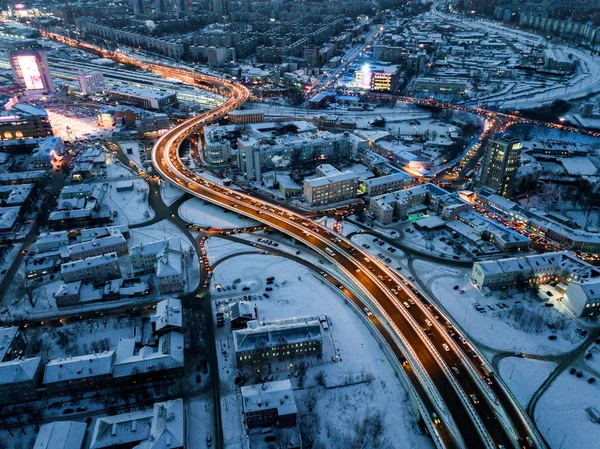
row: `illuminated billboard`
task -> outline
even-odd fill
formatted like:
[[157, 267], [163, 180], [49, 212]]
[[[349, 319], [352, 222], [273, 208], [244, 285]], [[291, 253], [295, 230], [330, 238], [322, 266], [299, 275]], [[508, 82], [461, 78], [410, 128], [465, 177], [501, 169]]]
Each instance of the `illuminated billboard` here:
[[19, 55], [21, 56], [16, 56], [17, 62], [20, 69], [22, 78], [27, 90], [41, 90], [45, 88], [37, 57], [32, 55]]

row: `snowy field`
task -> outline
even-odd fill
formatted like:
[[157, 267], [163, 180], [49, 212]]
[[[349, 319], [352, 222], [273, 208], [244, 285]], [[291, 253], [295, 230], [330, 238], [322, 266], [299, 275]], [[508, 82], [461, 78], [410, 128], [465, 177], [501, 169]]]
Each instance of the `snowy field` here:
[[523, 408], [525, 408], [532, 396], [535, 392], [547, 378], [557, 365], [552, 362], [542, 361], [533, 359], [514, 357], [508, 357], [501, 360], [499, 367], [500, 376], [509, 387]]
[[138, 177], [137, 173], [136, 173], [128, 167], [124, 166], [112, 153], [108, 153], [106, 157], [107, 171], [107, 179], [112, 180], [117, 180], [121, 178], [127, 179], [128, 178]]
[[[267, 276], [275, 276], [275, 281], [270, 298], [252, 301], [252, 305], [257, 307], [260, 321], [273, 321], [297, 317], [325, 315], [329, 316], [332, 343], [341, 358], [340, 363], [329, 361], [308, 367], [304, 389], [294, 391], [301, 422], [307, 423], [317, 415], [320, 423], [317, 429], [311, 427], [315, 440], [320, 441], [323, 447], [349, 447], [345, 444], [353, 437], [353, 426], [366, 416], [381, 415], [384, 422], [383, 441], [390, 447], [430, 448], [432, 444], [427, 438], [419, 435], [415, 427], [415, 418], [406, 401], [406, 394], [395, 377], [390, 365], [374, 339], [356, 314], [344, 301], [340, 293], [321, 278], [298, 264], [279, 257], [259, 255], [243, 255], [229, 259], [215, 268], [212, 290], [216, 284], [231, 284], [235, 278], [253, 285], [255, 292]], [[231, 347], [231, 334], [227, 326], [218, 332], [217, 339], [222, 348], [220, 359], [220, 373], [224, 394], [223, 409], [227, 447], [239, 447], [241, 435], [238, 411], [235, 406], [237, 391], [232, 382], [235, 371], [234, 357], [223, 357], [223, 352]], [[361, 373], [372, 380], [355, 385], [329, 389], [316, 384], [315, 375], [322, 370], [330, 383], [339, 383], [341, 379]], [[305, 406], [308, 396], [314, 397], [316, 392], [317, 400], [312, 416]], [[275, 375], [275, 380], [287, 378], [284, 373]], [[297, 388], [298, 379], [292, 376], [293, 385]], [[239, 246], [237, 251], [243, 251], [245, 247]], [[220, 295], [219, 302], [224, 300]]]
[[185, 194], [182, 190], [176, 187], [172, 186], [169, 182], [161, 180], [160, 187], [161, 197], [164, 203], [168, 206], [175, 202]]
[[[481, 294], [470, 282], [470, 269], [443, 266], [438, 264], [416, 260], [413, 264], [416, 276], [423, 281], [437, 299], [454, 319], [476, 342], [498, 350], [520, 352], [534, 354], [555, 354], [569, 351], [584, 340], [576, 331], [578, 324], [567, 315], [557, 311], [556, 307], [548, 308], [526, 295], [525, 297], [520, 293], [513, 294], [511, 298], [501, 300], [496, 292], [487, 297]], [[558, 323], [565, 327], [561, 330], [552, 330], [546, 326], [548, 322]], [[462, 295], [452, 289], [456, 284], [465, 291]], [[482, 313], [475, 309], [477, 304], [484, 308]], [[557, 339], [552, 341], [547, 338], [551, 335], [557, 335]], [[497, 304], [505, 304], [502, 308]]]
[[591, 385], [586, 382], [587, 376], [579, 378], [566, 372], [558, 377], [538, 402], [535, 413], [535, 421], [539, 429], [551, 447], [555, 449], [585, 449], [599, 448], [600, 424], [593, 422], [587, 412], [586, 408], [595, 408], [596, 411], [600, 411], [600, 387], [598, 383]]
[[209, 227], [225, 229], [229, 229], [254, 226], [258, 224], [256, 221], [225, 210], [218, 206], [207, 203], [197, 198], [193, 198], [184, 202], [179, 208], [178, 213], [181, 218], [186, 221], [202, 227]]
[[152, 219], [155, 215], [153, 210], [149, 207], [148, 202], [149, 187], [147, 183], [144, 179], [135, 179], [130, 181], [133, 183], [133, 190], [117, 192], [116, 184], [110, 184], [107, 194], [104, 198], [103, 206], [117, 212], [117, 216], [113, 218], [113, 224], [130, 224], [128, 225], [143, 223]]

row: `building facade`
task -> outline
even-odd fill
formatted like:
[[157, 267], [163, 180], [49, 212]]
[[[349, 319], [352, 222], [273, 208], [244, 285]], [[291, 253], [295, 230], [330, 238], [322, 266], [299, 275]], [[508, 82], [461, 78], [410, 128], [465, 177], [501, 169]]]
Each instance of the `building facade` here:
[[495, 190], [503, 197], [508, 197], [512, 194], [516, 177], [520, 162], [521, 151], [523, 146], [522, 142], [507, 132], [489, 140], [485, 153], [484, 159], [481, 170], [480, 183]]

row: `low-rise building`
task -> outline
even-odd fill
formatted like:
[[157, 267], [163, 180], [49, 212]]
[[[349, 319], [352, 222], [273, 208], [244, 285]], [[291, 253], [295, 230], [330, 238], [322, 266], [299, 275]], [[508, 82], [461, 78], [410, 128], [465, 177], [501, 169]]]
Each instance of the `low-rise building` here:
[[75, 391], [103, 385], [108, 385], [112, 380], [112, 373], [115, 356], [115, 351], [106, 351], [101, 353], [88, 354], [69, 358], [59, 358], [51, 360], [45, 367], [43, 385], [51, 392], [57, 394], [71, 394]]
[[318, 207], [337, 203], [356, 198], [357, 195], [358, 177], [355, 173], [348, 171], [341, 172], [328, 164], [324, 164], [319, 168], [328, 167], [327, 172], [318, 177], [304, 180], [303, 192], [305, 200], [312, 206]]
[[464, 95], [467, 87], [467, 81], [460, 79], [446, 78], [448, 77], [441, 78], [421, 77], [416, 80], [415, 87], [415, 92], [420, 93], [428, 93], [452, 95]]
[[88, 280], [97, 281], [104, 281], [112, 279], [116, 279], [121, 277], [117, 254], [115, 252], [89, 258], [66, 263], [61, 266], [61, 274], [65, 283]]
[[16, 359], [0, 363], [0, 405], [12, 405], [12, 404], [32, 401], [38, 399], [37, 389], [39, 384], [41, 361], [41, 357], [35, 357], [24, 359]]
[[81, 290], [82, 281], [75, 281], [77, 282], [66, 283], [62, 283], [54, 294], [55, 299], [57, 307], [65, 307], [69, 306], [76, 305], [80, 302], [81, 296], [80, 294]]
[[130, 256], [133, 269], [135, 273], [145, 273], [154, 272], [158, 279], [161, 293], [169, 293], [183, 291], [185, 286], [185, 282], [183, 262], [183, 254], [181, 248], [181, 241], [177, 238], [171, 238], [171, 239], [153, 242], [141, 245], [131, 248]]
[[292, 386], [290, 380], [285, 380], [265, 383], [241, 387], [242, 405], [244, 416], [244, 423], [248, 429], [259, 428], [267, 428], [272, 426], [281, 427], [287, 427], [296, 426], [297, 420], [297, 409]]
[[465, 210], [458, 214], [455, 219], [445, 224], [449, 229], [469, 240], [476, 245], [480, 245], [484, 242], [491, 242], [502, 252], [517, 252], [521, 251], [525, 252], [529, 249], [531, 242], [529, 238], [486, 217], [472, 210]]
[[139, 411], [110, 416], [101, 417], [97, 419], [92, 434], [89, 449], [118, 449], [125, 448], [148, 449], [184, 449], [186, 440], [184, 403], [182, 398], [155, 403], [153, 409]]
[[517, 221], [522, 223], [528, 227], [534, 229], [547, 237], [559, 243], [570, 250], [596, 253], [600, 252], [600, 233], [587, 231], [563, 224], [552, 218], [549, 214], [537, 209], [528, 209], [497, 194], [493, 189], [487, 188], [482, 188], [477, 193], [476, 200], [496, 213], [512, 221]]
[[264, 112], [261, 110], [235, 110], [230, 112], [229, 112], [227, 116], [230, 123], [235, 124], [263, 123], [264, 119]]
[[403, 189], [410, 186], [414, 179], [409, 175], [403, 172], [398, 172], [391, 174], [366, 180], [363, 184], [365, 185], [368, 197], [372, 197]]
[[428, 210], [436, 214], [440, 215], [442, 219], [450, 220], [466, 209], [470, 208], [469, 204], [459, 198], [457, 194], [448, 192], [434, 184], [424, 184], [410, 188], [373, 197], [370, 199], [369, 210], [382, 224], [389, 224], [395, 219], [405, 219], [412, 213], [420, 212]]
[[554, 282], [559, 282], [567, 285], [563, 302], [576, 316], [595, 316], [600, 310], [600, 269], [585, 262], [567, 251], [556, 252], [502, 259], [493, 261], [476, 262], [473, 267], [471, 277], [472, 283], [483, 292], [495, 289], [506, 288], [524, 283], [539, 284]]
[[69, 256], [72, 261], [75, 261], [91, 257], [98, 256], [110, 253], [116, 253], [119, 257], [128, 253], [128, 245], [126, 240], [122, 235], [118, 234], [71, 245], [68, 248]]
[[117, 381], [134, 376], [143, 381], [150, 381], [158, 377], [164, 380], [167, 371], [171, 372], [171, 376], [175, 374], [175, 370], [179, 371], [183, 369], [184, 363], [184, 344], [183, 333], [171, 331], [165, 334], [159, 338], [157, 347], [145, 346], [138, 349], [135, 346], [135, 339], [121, 339], [116, 350], [112, 375], [115, 381]]
[[33, 448], [38, 449], [82, 449], [85, 439], [87, 424], [82, 422], [70, 421], [55, 421], [41, 426], [36, 438]]
[[55, 251], [68, 245], [70, 241], [69, 237], [66, 231], [58, 231], [56, 232], [51, 232], [41, 233], [38, 237], [33, 247], [37, 253], [43, 253], [51, 251]]
[[247, 328], [233, 331], [234, 348], [236, 354], [238, 367], [249, 367], [266, 365], [296, 357], [308, 357], [313, 356], [320, 357], [322, 353], [322, 338], [320, 324], [318, 320], [303, 321], [298, 320], [283, 324], [271, 324], [260, 326], [257, 321], [250, 321]]
[[160, 334], [174, 330], [182, 329], [182, 307], [181, 300], [174, 298], [167, 298], [157, 303], [155, 314], [151, 316], [150, 320], [153, 324], [155, 333]]
[[177, 104], [177, 97], [175, 92], [165, 92], [157, 90], [146, 89], [132, 86], [123, 86], [121, 87], [111, 87], [110, 89], [106, 89], [105, 92], [108, 95], [109, 99], [131, 104], [148, 109], [160, 110], [167, 106], [173, 105]]

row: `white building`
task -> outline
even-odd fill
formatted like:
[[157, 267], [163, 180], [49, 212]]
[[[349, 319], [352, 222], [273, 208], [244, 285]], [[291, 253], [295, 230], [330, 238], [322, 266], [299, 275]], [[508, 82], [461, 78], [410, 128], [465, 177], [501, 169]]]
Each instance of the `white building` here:
[[106, 237], [75, 244], [68, 247], [69, 256], [72, 262], [73, 261], [79, 260], [91, 257], [98, 256], [110, 253], [115, 253], [119, 256], [127, 254], [128, 248], [126, 239], [120, 234]]
[[485, 292], [490, 290], [509, 287], [521, 283], [528, 282], [534, 284], [542, 284], [557, 281], [567, 286], [564, 292], [563, 302], [575, 314], [579, 316], [594, 316], [600, 311], [600, 270], [565, 251], [549, 253], [474, 263], [471, 276], [471, 281], [476, 287]]
[[[207, 162], [211, 165], [221, 165], [227, 163], [231, 158], [231, 145], [228, 139], [228, 132], [220, 126], [206, 126], [204, 134], [204, 154]], [[202, 144], [201, 140], [199, 138], [198, 146]]]
[[121, 339], [117, 347], [112, 374], [115, 379], [155, 372], [182, 368], [184, 364], [184, 342], [183, 335], [179, 332], [169, 332], [159, 338], [158, 344], [156, 348], [149, 346], [144, 346], [137, 351], [135, 347], [135, 339]]
[[34, 247], [37, 253], [42, 253], [50, 251], [54, 251], [59, 249], [68, 245], [70, 241], [68, 235], [66, 231], [59, 231], [53, 232], [41, 233], [38, 237], [34, 245]]
[[31, 164], [37, 168], [46, 168], [51, 167], [52, 158], [59, 155], [64, 147], [62, 140], [58, 137], [45, 137], [47, 138], [37, 140], [39, 143], [36, 148], [32, 151], [31, 158]]
[[184, 448], [186, 439], [185, 424], [185, 415], [183, 398], [168, 401], [155, 403], [153, 409], [97, 418], [93, 432], [89, 448], [96, 449], [130, 447], [137, 449], [177, 449]]
[[305, 200], [312, 206], [323, 206], [341, 202], [356, 198], [357, 194], [358, 176], [354, 173], [350, 171], [341, 172], [328, 164], [324, 164], [317, 169], [317, 173], [322, 173], [319, 177], [304, 180], [303, 191]]
[[79, 86], [81, 90], [84, 95], [90, 95], [101, 91], [105, 88], [103, 74], [100, 72], [93, 72], [83, 73], [79, 72], [77, 77]]
[[61, 266], [61, 274], [64, 281], [66, 283], [89, 279], [93, 281], [104, 281], [119, 278], [121, 277], [117, 254], [115, 253], [111, 253], [66, 263]]
[[180, 239], [176, 238], [153, 242], [141, 245], [131, 248], [130, 257], [133, 269], [135, 273], [145, 273], [154, 272], [158, 279], [161, 293], [167, 293], [183, 291], [185, 285], [183, 261], [183, 256]]
[[366, 180], [364, 184], [367, 190], [367, 194], [371, 197], [403, 189], [411, 185], [414, 179], [409, 175], [403, 172], [400, 172]]
[[157, 303], [155, 314], [151, 316], [150, 320], [154, 325], [155, 332], [159, 333], [167, 331], [176, 330], [182, 328], [182, 305], [181, 300], [174, 298], [167, 298]]
[[87, 424], [82, 422], [70, 421], [57, 421], [51, 423], [45, 424], [41, 426], [36, 438], [33, 448], [38, 449], [82, 449], [85, 438]]

